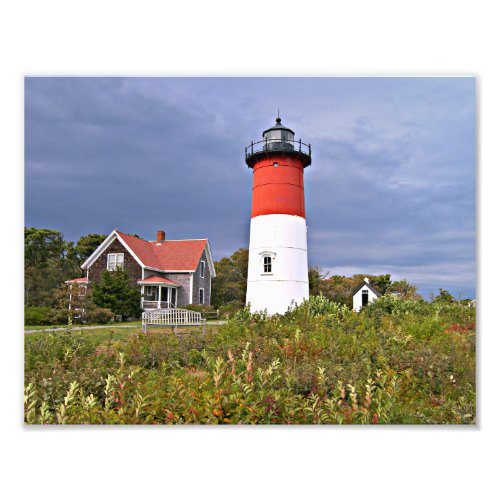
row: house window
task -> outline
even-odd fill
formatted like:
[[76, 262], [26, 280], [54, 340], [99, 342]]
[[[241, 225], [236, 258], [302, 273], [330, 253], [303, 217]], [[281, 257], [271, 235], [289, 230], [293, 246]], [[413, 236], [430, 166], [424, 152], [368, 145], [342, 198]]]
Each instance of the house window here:
[[201, 261], [200, 266], [200, 277], [203, 278], [204, 278], [205, 270], [205, 261]]
[[124, 258], [124, 254], [122, 253], [118, 253], [116, 254], [108, 254], [107, 259], [107, 270], [110, 271], [114, 271], [117, 269], [123, 269]]
[[271, 256], [264, 256], [263, 260], [264, 272], [265, 273], [271, 273], [272, 269], [271, 258]]
[[156, 286], [146, 286], [145, 289], [145, 296], [147, 296], [149, 300], [158, 300], [158, 287]]
[[205, 289], [201, 288], [199, 290], [199, 302], [200, 304], [204, 304], [204, 290]]

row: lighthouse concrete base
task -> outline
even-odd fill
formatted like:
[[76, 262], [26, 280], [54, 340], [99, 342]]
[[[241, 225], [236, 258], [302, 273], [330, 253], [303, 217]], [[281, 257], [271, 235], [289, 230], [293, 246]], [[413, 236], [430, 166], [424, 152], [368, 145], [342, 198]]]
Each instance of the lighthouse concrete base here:
[[304, 217], [282, 214], [272, 214], [251, 218], [247, 294], [246, 301], [252, 312], [265, 311], [269, 314], [284, 313], [292, 306], [300, 303], [309, 297], [308, 267], [307, 256], [307, 232], [306, 223]]

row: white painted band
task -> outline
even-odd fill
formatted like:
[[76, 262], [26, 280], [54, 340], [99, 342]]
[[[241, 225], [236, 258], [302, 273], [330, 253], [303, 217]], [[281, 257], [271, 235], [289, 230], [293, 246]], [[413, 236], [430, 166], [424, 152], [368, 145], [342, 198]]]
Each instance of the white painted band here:
[[[300, 303], [309, 296], [307, 250], [307, 230], [304, 218], [296, 216], [281, 214], [275, 214], [255, 217], [251, 219], [247, 296], [247, 303], [250, 303], [252, 311], [267, 310], [269, 314], [284, 313], [292, 303]], [[265, 256], [271, 257], [271, 272], [265, 272], [264, 261]]]

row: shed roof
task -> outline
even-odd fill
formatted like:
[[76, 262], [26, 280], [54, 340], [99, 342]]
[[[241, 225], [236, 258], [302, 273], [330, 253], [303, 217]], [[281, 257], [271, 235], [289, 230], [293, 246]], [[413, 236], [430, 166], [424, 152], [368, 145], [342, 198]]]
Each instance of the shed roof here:
[[381, 296], [381, 293], [374, 288], [369, 282], [365, 281], [364, 281], [353, 291], [352, 295], [354, 295], [360, 291], [364, 286], [366, 286], [375, 294], [379, 297]]

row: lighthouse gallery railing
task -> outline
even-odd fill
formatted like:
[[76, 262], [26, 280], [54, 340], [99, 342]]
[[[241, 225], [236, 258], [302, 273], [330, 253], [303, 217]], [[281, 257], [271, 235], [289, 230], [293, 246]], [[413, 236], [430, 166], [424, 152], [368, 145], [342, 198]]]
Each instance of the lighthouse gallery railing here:
[[311, 145], [301, 141], [276, 139], [266, 139], [261, 141], [255, 142], [252, 141], [250, 145], [245, 148], [245, 159], [257, 153], [279, 151], [293, 151], [302, 153], [311, 156]]

